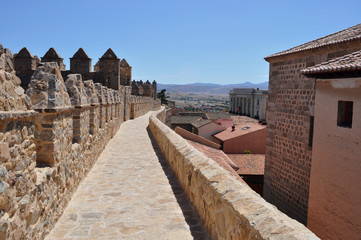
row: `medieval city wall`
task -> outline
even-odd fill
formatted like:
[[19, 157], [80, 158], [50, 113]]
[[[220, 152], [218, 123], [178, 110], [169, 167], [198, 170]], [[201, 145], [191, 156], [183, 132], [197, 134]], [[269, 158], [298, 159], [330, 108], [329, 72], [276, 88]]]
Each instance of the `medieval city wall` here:
[[274, 57], [266, 60], [270, 62], [268, 102], [267, 121], [266, 152], [264, 183], [264, 198], [291, 217], [305, 224], [307, 223], [307, 215], [310, 180], [312, 152], [312, 119], [314, 115], [315, 89], [315, 79], [306, 77], [300, 74], [300, 70], [361, 49], [361, 41], [358, 41], [328, 46], [287, 55]]
[[[110, 89], [90, 80], [83, 81], [81, 74], [69, 74], [64, 80], [57, 62], [40, 63], [33, 73], [26, 91], [20, 87], [21, 81], [16, 75], [13, 64], [13, 57], [10, 51], [0, 46], [0, 239], [42, 239], [52, 228], [61, 215], [80, 182], [90, 170], [110, 139], [114, 136], [123, 121], [130, 118], [130, 97], [131, 89], [128, 85], [118, 90]], [[146, 111], [142, 108], [138, 107], [137, 117]], [[158, 107], [158, 101], [151, 106]], [[139, 101], [136, 96], [135, 101]]]
[[236, 179], [229, 173], [218, 165], [191, 146], [181, 137], [164, 124], [166, 117], [164, 109], [150, 116], [149, 127], [153, 136], [170, 165], [191, 202], [196, 209], [206, 229], [214, 239], [270, 239], [274, 238], [281, 239], [318, 239], [312, 232], [303, 225], [283, 214], [252, 190], [245, 184]]

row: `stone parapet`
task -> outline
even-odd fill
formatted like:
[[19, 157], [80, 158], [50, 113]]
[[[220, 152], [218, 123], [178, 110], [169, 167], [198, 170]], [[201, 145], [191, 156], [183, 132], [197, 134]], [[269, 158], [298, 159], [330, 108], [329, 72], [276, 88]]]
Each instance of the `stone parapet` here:
[[177, 177], [188, 197], [197, 210], [203, 224], [213, 239], [318, 239], [316, 235], [300, 223], [294, 220], [277, 210], [277, 208], [267, 202], [245, 184], [236, 179], [225, 170], [191, 146], [181, 137], [164, 124], [166, 117], [164, 109], [152, 115], [149, 120], [149, 127], [153, 136]]
[[90, 80], [82, 82], [81, 75], [75, 74], [69, 74], [65, 83], [56, 63], [43, 63], [35, 70], [25, 96], [18, 79], [14, 74], [12, 67], [0, 45], [0, 64], [7, 65], [0, 69], [0, 87], [5, 86], [12, 91], [0, 92], [0, 98], [5, 95], [6, 103], [0, 109], [0, 239], [43, 239], [57, 221], [80, 182], [87, 174], [109, 141], [115, 134], [124, 120], [126, 99], [130, 97], [130, 93], [126, 88], [122, 91], [110, 90], [100, 84], [95, 84]]

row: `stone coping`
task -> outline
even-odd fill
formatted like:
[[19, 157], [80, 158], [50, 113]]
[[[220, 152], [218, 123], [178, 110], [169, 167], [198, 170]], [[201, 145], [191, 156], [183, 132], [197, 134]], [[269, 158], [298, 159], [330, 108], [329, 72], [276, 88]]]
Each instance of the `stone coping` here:
[[189, 144], [181, 137], [160, 121], [157, 117], [164, 119], [164, 108], [151, 116], [149, 120], [149, 127], [152, 134], [188, 196], [190, 200], [197, 210], [203, 223], [213, 239], [320, 239], [302, 224], [282, 213], [276, 207], [269, 203], [245, 184], [237, 180], [217, 164], [202, 154]]
[[0, 120], [16, 119], [23, 118], [32, 117], [38, 115], [38, 112], [31, 110], [27, 111], [0, 111]]
[[76, 107], [71, 106], [67, 106], [65, 107], [50, 108], [40, 109], [33, 109], [36, 111], [40, 113], [55, 113], [62, 112], [74, 109]]

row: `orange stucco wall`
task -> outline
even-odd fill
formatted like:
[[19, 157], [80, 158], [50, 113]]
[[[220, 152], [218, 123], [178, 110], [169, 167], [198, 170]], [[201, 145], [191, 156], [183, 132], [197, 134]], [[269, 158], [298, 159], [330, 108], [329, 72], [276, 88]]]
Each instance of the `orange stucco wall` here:
[[[360, 186], [361, 180], [361, 78], [356, 79], [316, 80], [315, 118], [310, 187], [308, 211], [308, 222], [307, 226], [320, 237], [323, 239], [360, 239], [361, 235], [361, 190]], [[353, 101], [353, 115], [352, 128], [346, 128], [337, 126], [337, 117], [338, 101]]]
[[224, 141], [223, 146], [223, 151], [226, 153], [244, 153], [245, 150], [249, 150], [252, 154], [265, 154], [266, 140], [266, 128], [264, 128], [257, 131], [251, 132], [247, 134], [243, 135]]

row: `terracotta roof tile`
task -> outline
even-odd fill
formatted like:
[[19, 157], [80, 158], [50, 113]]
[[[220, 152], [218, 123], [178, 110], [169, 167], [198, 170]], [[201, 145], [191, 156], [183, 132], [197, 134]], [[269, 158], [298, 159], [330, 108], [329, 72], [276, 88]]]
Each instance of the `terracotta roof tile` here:
[[236, 165], [222, 150], [218, 150], [201, 144], [188, 140], [187, 140], [189, 143], [199, 151], [209, 158], [213, 160], [226, 170], [230, 172], [235, 177], [243, 182], [244, 182], [242, 178], [239, 175], [231, 166], [232, 164], [235, 168], [237, 166]]
[[326, 36], [300, 45], [287, 50], [276, 53], [269, 56], [265, 58], [266, 60], [275, 57], [290, 54], [307, 50], [314, 49], [325, 46], [330, 45], [361, 39], [361, 24], [359, 24], [354, 26], [340, 31]]
[[250, 123], [246, 123], [248, 124], [239, 125], [235, 126], [235, 130], [233, 131], [232, 132], [232, 128], [228, 128], [225, 130], [213, 136], [222, 141], [224, 141], [237, 137], [248, 134], [252, 132], [258, 131], [263, 129], [267, 127], [259, 124]]
[[208, 124], [212, 122], [211, 120], [203, 119], [199, 119], [195, 121], [192, 123], [192, 127], [193, 126], [197, 128], [201, 127]]
[[313, 74], [326, 73], [342, 72], [351, 71], [360, 71], [361, 69], [361, 51], [358, 51], [353, 53], [322, 63], [302, 70], [301, 69], [301, 74], [303, 74], [307, 76], [312, 76]]
[[227, 154], [227, 155], [239, 168], [236, 172], [240, 175], [264, 175], [265, 158], [265, 154]]

